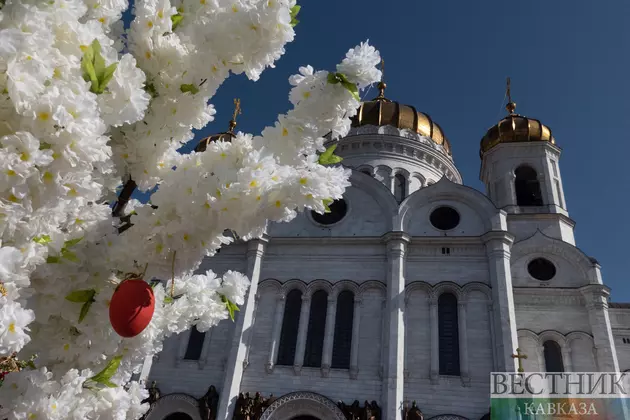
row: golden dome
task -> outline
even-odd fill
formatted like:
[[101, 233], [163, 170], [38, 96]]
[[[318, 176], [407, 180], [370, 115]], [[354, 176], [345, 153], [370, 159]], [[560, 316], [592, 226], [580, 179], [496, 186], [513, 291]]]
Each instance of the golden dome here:
[[509, 102], [506, 106], [509, 115], [490, 128], [482, 139], [480, 146], [480, 154], [481, 156], [499, 143], [524, 142], [545, 141], [555, 145], [555, 140], [552, 134], [551, 129], [543, 124], [538, 120], [519, 115], [515, 113], [516, 105], [512, 100], [510, 90], [510, 81], [508, 77], [507, 97]]
[[418, 111], [412, 106], [394, 102], [384, 97], [385, 83], [381, 82], [379, 86], [380, 93], [378, 97], [370, 101], [363, 102], [359, 108], [356, 116], [352, 118], [352, 126], [357, 127], [365, 125], [382, 126], [391, 126], [400, 129], [405, 129], [413, 131], [423, 136], [431, 138], [437, 144], [443, 146], [448, 155], [451, 155], [451, 146], [442, 129], [437, 123], [433, 121], [429, 115]]
[[240, 99], [234, 99], [235, 108], [232, 119], [229, 123], [229, 128], [227, 132], [212, 135], [202, 139], [194, 149], [195, 152], [202, 152], [206, 150], [208, 143], [216, 141], [221, 141], [230, 142], [235, 137], [234, 130], [237, 124], [236, 122], [236, 118], [241, 112], [240, 103]]

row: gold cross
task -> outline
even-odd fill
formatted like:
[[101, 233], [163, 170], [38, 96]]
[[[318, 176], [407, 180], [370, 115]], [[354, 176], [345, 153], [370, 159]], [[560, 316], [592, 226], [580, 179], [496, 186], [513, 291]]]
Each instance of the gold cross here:
[[235, 97], [234, 102], [235, 108], [233, 114], [232, 120], [230, 121], [229, 128], [228, 132], [233, 132], [233, 131], [236, 126], [236, 120], [237, 116], [241, 114], [242, 112], [240, 104], [240, 99]]
[[507, 79], [506, 95], [508, 99], [508, 105], [507, 103], [506, 108], [511, 116], [514, 113], [516, 107], [516, 104], [512, 101], [511, 92], [511, 80], [509, 76]]
[[240, 105], [240, 99], [236, 98], [234, 100], [235, 109], [234, 111], [232, 120], [236, 121], [237, 115], [239, 115], [242, 113]]
[[516, 349], [516, 354], [512, 354], [511, 357], [517, 359], [518, 359], [518, 363], [519, 367], [518, 368], [518, 372], [520, 373], [524, 372], [524, 370], [522, 366], [522, 359], [527, 359], [528, 357], [527, 355], [523, 354], [521, 354], [521, 349], [519, 348]]

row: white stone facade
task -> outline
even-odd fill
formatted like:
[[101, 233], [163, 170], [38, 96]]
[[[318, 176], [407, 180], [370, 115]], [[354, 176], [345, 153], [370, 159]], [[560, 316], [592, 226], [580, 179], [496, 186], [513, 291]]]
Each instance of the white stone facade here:
[[[156, 381], [163, 394], [185, 394], [199, 399], [212, 384], [220, 393], [218, 420], [230, 420], [239, 391], [282, 397], [262, 415], [265, 420], [288, 420], [295, 415], [311, 415], [325, 420], [342, 417], [333, 402], [376, 401], [382, 409], [382, 420], [400, 420], [403, 402], [415, 400], [426, 418], [478, 420], [488, 412], [491, 371], [515, 371], [518, 363], [512, 356], [518, 347], [529, 357], [523, 362], [525, 371], [545, 371], [544, 347], [549, 340], [558, 344], [565, 371], [622, 371], [630, 369], [630, 305], [609, 303], [609, 290], [602, 282], [599, 265], [576, 247], [559, 171], [559, 148], [546, 142], [501, 144], [483, 156], [481, 176], [488, 188], [487, 195], [461, 184], [461, 178], [451, 158], [430, 140], [389, 127], [362, 127], [341, 140], [337, 153], [345, 158], [344, 164], [354, 169], [351, 178], [352, 186], [346, 191], [347, 213], [339, 222], [324, 226], [314, 221], [310, 213], [302, 213], [292, 223], [271, 225], [264, 239], [229, 246], [202, 265], [219, 273], [231, 268], [245, 272], [253, 279], [251, 291], [235, 322], [225, 321], [207, 333], [198, 359], [186, 360], [189, 332], [170, 338], [153, 364], [147, 382]], [[441, 314], [438, 302], [445, 292], [457, 298], [457, 333], [458, 375], [444, 375], [440, 360]], [[332, 367], [337, 296], [344, 291], [351, 291], [354, 297], [349, 364], [343, 369]], [[304, 366], [311, 300], [320, 289], [328, 296], [320, 367]], [[287, 295], [293, 288], [302, 291], [302, 302], [293, 364], [277, 365]], [[544, 206], [519, 207], [514, 191], [514, 170], [523, 163], [531, 166], [538, 174]], [[429, 220], [433, 210], [444, 205], [456, 210], [460, 218], [456, 228], [439, 231]], [[556, 271], [550, 280], [535, 280], [527, 267], [537, 257], [551, 261]], [[402, 174], [408, 182], [402, 203], [395, 199], [393, 175]], [[172, 413], [183, 404], [184, 397], [173, 400]], [[168, 413], [167, 402], [160, 402], [159, 413]], [[150, 420], [165, 418], [155, 410]]]

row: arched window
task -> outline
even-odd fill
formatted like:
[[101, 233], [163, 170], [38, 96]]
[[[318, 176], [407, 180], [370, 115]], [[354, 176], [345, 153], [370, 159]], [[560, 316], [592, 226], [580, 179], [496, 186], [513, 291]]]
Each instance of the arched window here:
[[370, 170], [368, 169], [363, 169], [359, 172], [361, 172], [369, 176], [372, 176], [372, 174]]
[[337, 299], [334, 336], [331, 368], [349, 369], [350, 365], [354, 308], [354, 294], [350, 291], [345, 290], [340, 293]]
[[528, 166], [524, 165], [519, 167], [515, 170], [515, 188], [517, 205], [522, 206], [542, 206], [543, 204], [542, 195], [539, 181], [538, 180], [536, 171]]
[[199, 360], [201, 356], [202, 351], [205, 338], [205, 333], [200, 333], [194, 325], [190, 332], [190, 336], [184, 358], [186, 360]]
[[439, 371], [440, 375], [447, 375], [460, 376], [459, 346], [458, 315], [458, 305], [457, 298], [452, 293], [443, 293], [438, 300], [438, 317], [439, 339]]
[[394, 192], [394, 196], [398, 203], [402, 202], [406, 196], [406, 192], [407, 182], [405, 178], [402, 174], [395, 174]]
[[285, 307], [281, 332], [281, 336], [278, 350], [277, 365], [283, 365], [292, 366], [294, 363], [296, 348], [300, 314], [302, 302], [302, 292], [296, 289], [289, 292], [286, 298]]
[[305, 367], [321, 367], [325, 330], [328, 295], [324, 290], [318, 290], [313, 294], [311, 302], [309, 322], [305, 349], [304, 364]]
[[543, 343], [545, 366], [546, 372], [559, 373], [564, 372], [564, 368], [561, 349], [558, 343], [551, 340], [549, 340]]

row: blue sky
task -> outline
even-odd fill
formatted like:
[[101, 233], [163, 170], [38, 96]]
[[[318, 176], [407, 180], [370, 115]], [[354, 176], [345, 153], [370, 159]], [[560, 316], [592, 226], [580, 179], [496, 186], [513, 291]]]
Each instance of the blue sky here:
[[[630, 95], [630, 26], [626, 24], [630, 11], [630, 3], [619, 0], [598, 1], [582, 0], [529, 0], [525, 2], [485, 1], [369, 0], [314, 0], [302, 2], [296, 39], [274, 69], [268, 69], [257, 83], [249, 82], [242, 76], [232, 76], [221, 88], [213, 101], [218, 111], [215, 121], [198, 134], [198, 138], [227, 129], [234, 97], [241, 98], [243, 110], [238, 129], [256, 134], [289, 108], [287, 79], [301, 65], [310, 64], [317, 69], [332, 69], [350, 47], [367, 39], [380, 50], [386, 62], [387, 97], [410, 105], [428, 114], [441, 125], [452, 144], [455, 162], [467, 184], [483, 191], [479, 176], [479, 142], [485, 131], [505, 114], [503, 103], [506, 76], [512, 77], [512, 90], [518, 113], [538, 119], [550, 127], [563, 152], [560, 163], [569, 214], [576, 222], [576, 238], [578, 247], [601, 262], [605, 283], [613, 289], [613, 301], [630, 301], [630, 289], [625, 260], [628, 247], [623, 239], [630, 237], [630, 223], [624, 212], [630, 205], [626, 159], [630, 152], [628, 137], [630, 122], [628, 99]], [[373, 89], [367, 96], [375, 96], [377, 90]]]

